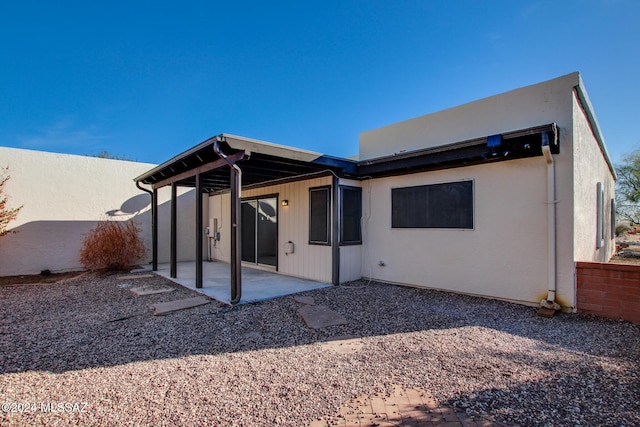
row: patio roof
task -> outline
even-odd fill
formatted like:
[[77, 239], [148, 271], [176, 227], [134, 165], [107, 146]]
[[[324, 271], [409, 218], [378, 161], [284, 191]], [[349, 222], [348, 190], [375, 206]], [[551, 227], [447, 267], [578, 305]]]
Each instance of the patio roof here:
[[211, 138], [169, 160], [134, 179], [134, 181], [150, 185], [154, 188], [160, 188], [174, 183], [179, 186], [196, 187], [196, 175], [200, 174], [203, 190], [210, 193], [230, 188], [230, 177], [227, 162], [214, 151], [213, 144], [218, 143], [221, 151], [242, 168], [242, 182], [244, 188], [273, 181], [290, 179], [311, 174], [334, 173], [339, 176], [355, 175], [357, 163], [351, 160], [338, 158], [319, 153], [228, 134], [222, 134]]

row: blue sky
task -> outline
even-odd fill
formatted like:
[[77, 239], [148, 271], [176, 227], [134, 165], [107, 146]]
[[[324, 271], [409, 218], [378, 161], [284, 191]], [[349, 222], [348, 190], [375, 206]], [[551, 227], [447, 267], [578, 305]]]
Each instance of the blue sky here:
[[225, 132], [340, 156], [358, 152], [358, 133], [580, 70], [614, 163], [640, 145], [640, 83], [640, 0], [464, 1], [345, 1], [158, 1], [0, 1], [0, 145], [73, 154], [94, 154], [104, 150], [139, 161], [160, 163], [214, 135]]

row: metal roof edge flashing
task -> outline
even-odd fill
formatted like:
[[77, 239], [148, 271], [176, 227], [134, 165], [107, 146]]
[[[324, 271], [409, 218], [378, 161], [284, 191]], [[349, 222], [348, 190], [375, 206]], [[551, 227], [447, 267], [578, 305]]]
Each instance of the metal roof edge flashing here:
[[591, 129], [598, 143], [600, 149], [611, 172], [615, 180], [617, 180], [617, 174], [615, 170], [615, 167], [612, 162], [597, 120], [594, 113], [592, 105], [584, 87], [581, 76], [580, 75], [578, 84], [573, 89], [576, 95], [582, 110], [587, 118]]
[[[402, 152], [370, 159], [358, 161], [358, 165], [370, 165], [420, 156], [444, 152], [464, 148], [478, 146], [487, 144], [488, 139], [496, 135], [491, 135], [483, 137], [475, 138], [467, 140], [428, 148]], [[523, 129], [505, 132], [501, 133], [502, 139], [507, 140], [523, 136], [546, 132], [557, 132], [557, 127], [555, 123], [549, 123], [551, 124], [541, 125]]]

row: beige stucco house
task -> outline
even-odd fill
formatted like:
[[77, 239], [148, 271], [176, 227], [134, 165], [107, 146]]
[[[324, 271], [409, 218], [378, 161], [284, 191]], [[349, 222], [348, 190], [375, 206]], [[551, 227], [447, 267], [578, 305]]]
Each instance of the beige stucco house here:
[[[321, 154], [225, 134], [214, 137], [137, 177], [136, 181], [158, 190], [165, 187], [196, 187], [204, 196], [196, 199], [197, 226], [210, 237], [195, 237], [197, 266], [206, 257], [231, 263], [238, 276], [240, 263], [318, 281], [338, 283], [364, 278], [405, 285], [433, 288], [506, 300], [533, 305], [558, 303], [568, 310], [575, 309], [575, 264], [579, 261], [608, 261], [614, 252], [613, 227], [615, 173], [591, 105], [578, 72], [361, 134], [358, 160], [334, 158]], [[232, 287], [239, 299], [240, 285], [232, 276]]]
[[[209, 259], [231, 263], [232, 300], [239, 300], [241, 291], [241, 265], [333, 284], [364, 278], [405, 285], [433, 288], [518, 302], [531, 305], [560, 303], [566, 310], [576, 309], [576, 261], [608, 261], [614, 252], [613, 227], [615, 172], [579, 73], [573, 74], [362, 133], [357, 160], [337, 158], [309, 151], [226, 134], [215, 136], [158, 166], [0, 148], [0, 158], [12, 167], [11, 193], [16, 205], [26, 205], [17, 222], [18, 234], [0, 239], [0, 274], [14, 274], [35, 255], [57, 260], [51, 267], [40, 262], [37, 268], [72, 268], [77, 265], [77, 244], [60, 237], [72, 227], [76, 236], [107, 213], [124, 219], [134, 216], [142, 222], [154, 267], [169, 260], [174, 278], [178, 260], [196, 260], [196, 286], [202, 283], [202, 262]], [[40, 173], [36, 189], [29, 180]], [[130, 183], [134, 176], [137, 186], [150, 194], [151, 198]], [[69, 246], [51, 243], [59, 239]]]

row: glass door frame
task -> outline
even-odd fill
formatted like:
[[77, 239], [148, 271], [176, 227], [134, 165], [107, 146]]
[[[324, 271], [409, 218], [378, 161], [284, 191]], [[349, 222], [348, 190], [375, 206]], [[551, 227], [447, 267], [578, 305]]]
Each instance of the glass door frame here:
[[[254, 246], [253, 250], [254, 256], [254, 261], [247, 261], [241, 256], [242, 263], [252, 266], [278, 270], [278, 264], [279, 220], [279, 200], [278, 193], [274, 194], [268, 194], [243, 198], [241, 200], [241, 208], [244, 203], [256, 202], [256, 210], [254, 230]], [[267, 199], [275, 199], [275, 216], [276, 220], [275, 225], [275, 240], [274, 244], [275, 258], [275, 265], [262, 263], [259, 262], [259, 211], [260, 201]], [[244, 236], [241, 235], [241, 240], [243, 243], [243, 247], [242, 252], [244, 252]], [[244, 226], [240, 232], [244, 234]], [[242, 217], [239, 222], [242, 224]]]

